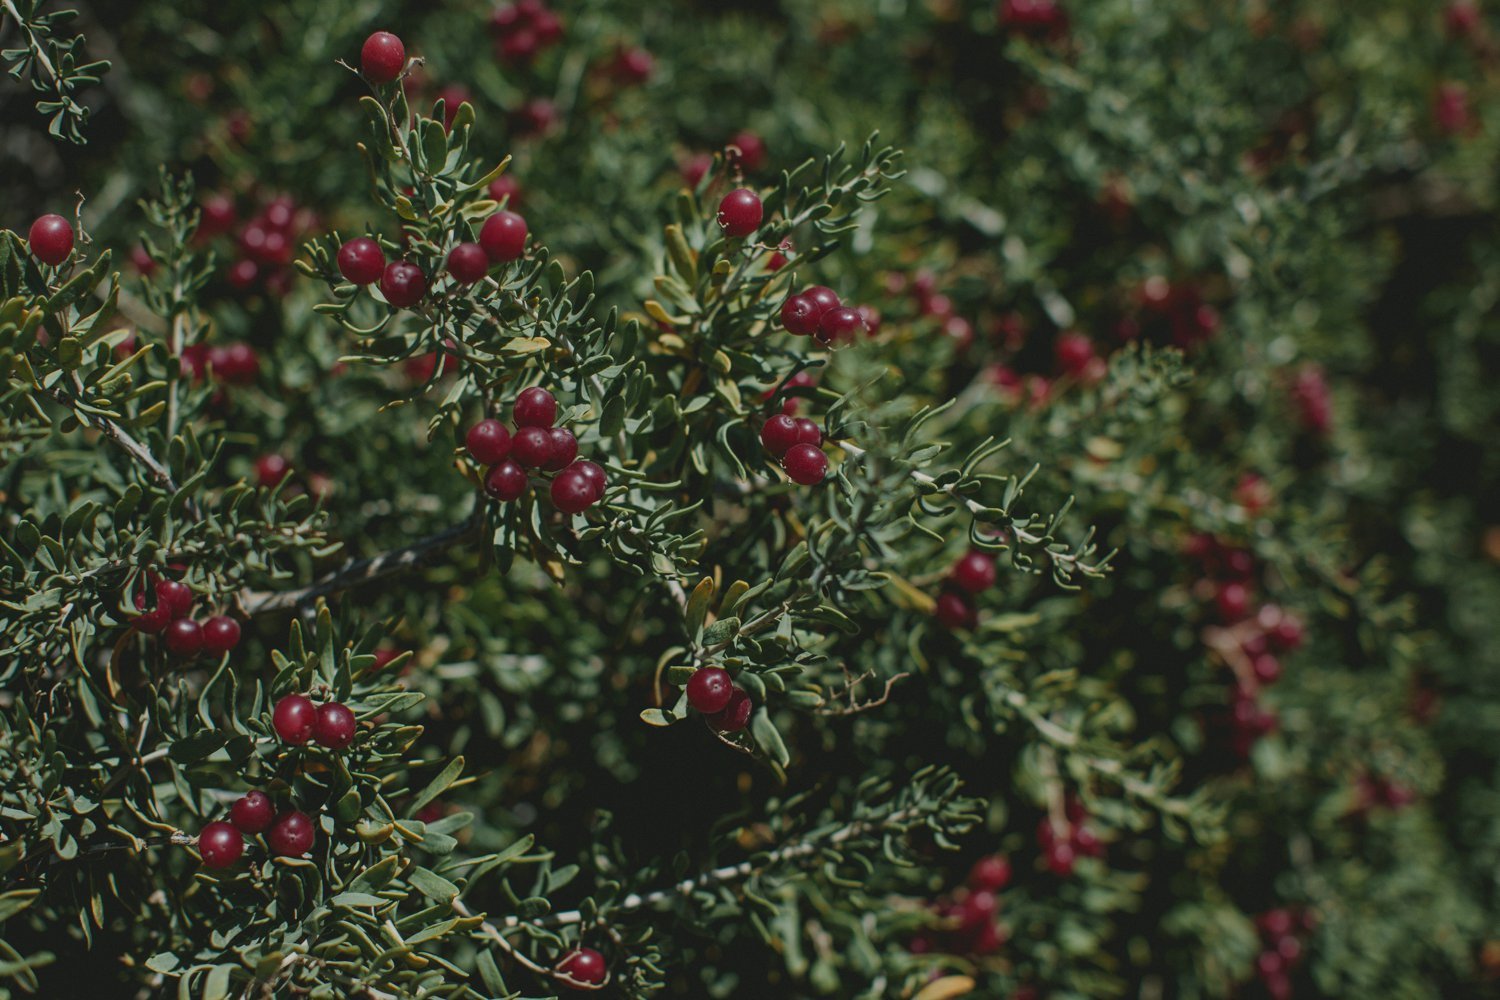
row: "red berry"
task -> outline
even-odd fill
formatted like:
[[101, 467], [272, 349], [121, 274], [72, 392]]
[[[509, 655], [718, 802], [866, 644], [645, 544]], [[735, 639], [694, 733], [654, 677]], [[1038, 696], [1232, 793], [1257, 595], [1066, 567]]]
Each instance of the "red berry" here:
[[1076, 858], [1076, 854], [1072, 845], [1067, 842], [1056, 842], [1046, 849], [1046, 861], [1048, 869], [1054, 874], [1062, 877], [1066, 877], [1072, 874]]
[[291, 857], [299, 857], [307, 853], [313, 845], [315, 834], [314, 824], [306, 814], [296, 811], [290, 811], [282, 814], [276, 818], [268, 834], [269, 845], [275, 854]]
[[742, 689], [734, 688], [726, 705], [722, 710], [709, 716], [707, 721], [720, 732], [737, 732], [743, 730], [747, 725], [754, 706], [752, 701]]
[[816, 447], [820, 447], [822, 443], [822, 432], [815, 422], [807, 418], [795, 418], [794, 422], [797, 434], [797, 443], [806, 444]]
[[228, 271], [228, 280], [232, 286], [242, 290], [252, 285], [259, 275], [259, 269], [254, 261], [247, 259], [242, 259], [235, 262]]
[[1091, 340], [1084, 334], [1074, 331], [1060, 334], [1055, 344], [1055, 352], [1058, 366], [1065, 372], [1076, 377], [1084, 374], [1096, 356]]
[[713, 166], [713, 158], [710, 154], [702, 153], [691, 156], [680, 164], [679, 170], [684, 183], [690, 188], [696, 189]]
[[953, 591], [945, 591], [936, 598], [934, 613], [938, 620], [948, 629], [965, 628], [972, 628], [977, 621], [977, 615], [972, 605], [966, 597]]
[[741, 156], [741, 164], [746, 171], [753, 173], [759, 171], [765, 164], [767, 157], [767, 151], [764, 141], [756, 134], [747, 130], [743, 130], [731, 137], [730, 144], [739, 148]]
[[542, 387], [531, 387], [520, 391], [513, 405], [512, 416], [517, 427], [529, 427], [551, 428], [555, 422], [557, 413], [557, 404], [554, 396]]
[[586, 475], [571, 468], [564, 470], [552, 480], [549, 491], [554, 507], [566, 514], [577, 514], [587, 509], [597, 498], [594, 485]]
[[1475, 0], [1453, 0], [1445, 10], [1445, 25], [1449, 34], [1456, 38], [1466, 37], [1477, 32], [1482, 22], [1481, 13]]
[[1004, 945], [1007, 939], [1007, 932], [998, 922], [993, 920], [982, 925], [973, 940], [971, 947], [973, 954], [980, 955], [992, 955], [999, 951]]
[[237, 646], [241, 636], [241, 627], [234, 618], [223, 615], [217, 615], [209, 618], [202, 626], [203, 648], [209, 653], [220, 654], [229, 652]]
[[552, 456], [553, 446], [549, 428], [536, 426], [522, 426], [514, 434], [512, 440], [512, 458], [522, 466], [528, 469], [534, 469], [544, 467]]
[[253, 347], [241, 341], [209, 349], [208, 362], [214, 374], [218, 379], [229, 385], [249, 385], [254, 383], [259, 374], [260, 368], [258, 356]]
[[137, 594], [134, 600], [135, 606], [140, 613], [131, 619], [131, 624], [134, 629], [145, 634], [158, 634], [169, 625], [173, 619], [169, 609], [159, 605], [150, 610], [144, 610], [145, 599], [143, 594]]
[[591, 461], [576, 461], [571, 467], [587, 480], [594, 489], [595, 502], [602, 498], [605, 492], [607, 484], [607, 477], [602, 467]]
[[1279, 660], [1274, 656], [1268, 653], [1263, 653], [1252, 658], [1252, 668], [1258, 682], [1264, 685], [1274, 684], [1281, 677], [1282, 669]]
[[372, 34], [365, 40], [361, 53], [361, 70], [366, 79], [378, 85], [394, 81], [406, 65], [406, 51], [400, 38], [388, 32], [380, 31]]
[[37, 218], [30, 227], [28, 238], [29, 247], [33, 255], [44, 264], [55, 266], [64, 262], [72, 252], [74, 244], [74, 234], [70, 224], [63, 216], [49, 213]]
[[340, 750], [346, 748], [353, 742], [356, 732], [356, 721], [353, 713], [347, 706], [337, 702], [331, 702], [318, 707], [314, 727], [314, 739], [321, 745], [330, 749]]
[[1103, 852], [1103, 845], [1096, 834], [1089, 827], [1080, 825], [1074, 828], [1070, 842], [1077, 854], [1090, 857], [1100, 857]]
[[862, 305], [856, 308], [868, 336], [873, 337], [879, 333], [882, 321], [882, 317], [879, 311], [872, 306]]
[[780, 458], [795, 444], [801, 443], [801, 438], [797, 422], [791, 417], [784, 414], [776, 414], [765, 421], [760, 433], [760, 438], [765, 448], [775, 457]]
[[840, 308], [842, 303], [839, 297], [830, 287], [818, 285], [809, 287], [800, 294], [811, 300], [815, 307], [817, 316], [819, 320], [827, 311]]
[[1221, 617], [1227, 621], [1237, 621], [1245, 617], [1249, 608], [1249, 591], [1243, 584], [1236, 582], [1228, 582], [1220, 586], [1215, 597], [1216, 606]]
[[187, 618], [178, 618], [168, 625], [164, 634], [164, 641], [169, 651], [178, 656], [189, 657], [197, 654], [203, 648], [204, 640], [202, 628], [197, 622]]
[[1011, 879], [1011, 866], [1007, 857], [1001, 853], [980, 859], [974, 866], [969, 877], [969, 882], [972, 888], [996, 892], [1004, 888]]
[[720, 203], [717, 215], [718, 223], [725, 234], [732, 238], [744, 237], [752, 233], [760, 226], [764, 214], [761, 200], [757, 194], [749, 189], [741, 188], [727, 193]]
[[557, 972], [577, 983], [593, 986], [603, 984], [607, 976], [607, 966], [604, 956], [596, 950], [580, 947], [567, 954], [557, 965]]
[[548, 471], [560, 471], [568, 468], [577, 457], [578, 447], [576, 436], [569, 429], [553, 427], [549, 432], [552, 444], [552, 456], [543, 467]]
[[979, 593], [994, 585], [997, 575], [994, 558], [986, 553], [977, 550], [969, 552], [958, 560], [952, 571], [952, 579], [957, 586], [970, 593]]
[[184, 584], [176, 581], [163, 579], [156, 582], [155, 593], [158, 607], [165, 608], [173, 620], [186, 616], [191, 610], [193, 598], [192, 590]]
[[498, 464], [509, 455], [511, 447], [511, 434], [499, 420], [485, 419], [471, 427], [467, 433], [465, 441], [467, 450], [476, 461], [485, 466], [493, 466]]
[[620, 50], [615, 59], [613, 69], [614, 75], [624, 84], [641, 84], [650, 79], [654, 70], [654, 59], [647, 50], [637, 47]]
[[963, 900], [959, 910], [959, 918], [963, 929], [973, 929], [991, 923], [999, 910], [999, 901], [992, 891], [980, 890], [971, 893]]
[[414, 305], [421, 300], [427, 290], [427, 278], [419, 266], [405, 261], [396, 261], [387, 265], [380, 280], [379, 285], [381, 293], [392, 306], [398, 308], [407, 308]]
[[257, 458], [255, 465], [255, 473], [258, 484], [263, 487], [272, 487], [278, 485], [285, 477], [289, 469], [289, 463], [285, 457], [278, 454], [270, 453]]
[[447, 270], [459, 284], [470, 285], [484, 278], [487, 273], [489, 265], [489, 256], [480, 244], [469, 242], [457, 244], [450, 252], [447, 259]]
[[300, 694], [289, 694], [280, 699], [276, 705], [273, 714], [273, 727], [279, 738], [284, 742], [295, 745], [305, 745], [313, 738], [317, 722], [318, 713], [316, 708], [310, 699]]
[[234, 226], [237, 216], [233, 200], [223, 194], [215, 194], [205, 199], [201, 208], [200, 235], [210, 237], [226, 232]]
[[1303, 640], [1303, 630], [1300, 620], [1293, 615], [1287, 614], [1282, 616], [1272, 628], [1267, 633], [1269, 640], [1279, 648], [1285, 650], [1292, 650], [1298, 648]]
[[521, 199], [521, 191], [519, 183], [514, 177], [505, 173], [488, 184], [488, 195], [492, 200], [513, 206], [519, 203]]
[[805, 294], [788, 296], [780, 309], [780, 318], [782, 325], [788, 332], [798, 335], [807, 336], [817, 332], [821, 313], [817, 302]]
[[783, 467], [791, 480], [801, 485], [810, 486], [823, 482], [828, 470], [828, 458], [819, 448], [809, 444], [799, 443], [790, 447], [783, 457]]
[[728, 705], [735, 690], [729, 673], [721, 668], [707, 667], [698, 670], [690, 677], [686, 686], [687, 699], [692, 708], [701, 713], [712, 715], [724, 710]]
[[1276, 908], [1257, 915], [1255, 921], [1258, 927], [1265, 936], [1274, 940], [1291, 934], [1293, 930], [1294, 919], [1290, 911], [1284, 908]]
[[523, 256], [528, 234], [527, 224], [523, 217], [513, 211], [499, 211], [488, 218], [481, 228], [479, 242], [491, 261], [497, 263], [513, 261]]
[[271, 825], [274, 813], [272, 800], [265, 792], [254, 790], [236, 800], [230, 807], [230, 820], [241, 833], [252, 834], [262, 832]]
[[494, 499], [507, 502], [517, 499], [525, 492], [528, 484], [527, 472], [515, 460], [507, 459], [497, 464], [487, 472], [484, 484], [485, 492]]
[[857, 310], [842, 306], [826, 310], [819, 319], [818, 339], [825, 343], [853, 340], [858, 332], [864, 328], [864, 322]]
[[216, 821], [205, 825], [200, 832], [198, 840], [198, 847], [204, 866], [210, 869], [223, 869], [235, 864], [243, 854], [244, 845], [241, 833], [228, 822]]

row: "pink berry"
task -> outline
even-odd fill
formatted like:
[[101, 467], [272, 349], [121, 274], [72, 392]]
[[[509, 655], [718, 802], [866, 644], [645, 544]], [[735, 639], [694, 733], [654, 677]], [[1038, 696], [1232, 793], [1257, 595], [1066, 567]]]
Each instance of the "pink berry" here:
[[763, 218], [763, 208], [761, 200], [753, 191], [741, 187], [726, 194], [720, 203], [717, 215], [718, 223], [725, 234], [733, 239], [749, 235], [759, 228]]
[[406, 65], [406, 51], [400, 38], [388, 32], [380, 31], [372, 34], [365, 40], [361, 52], [361, 70], [366, 79], [375, 84], [385, 84], [395, 80]]
[[511, 434], [499, 420], [485, 419], [474, 425], [466, 434], [465, 442], [467, 451], [479, 463], [486, 466], [495, 466], [509, 455], [511, 447]]
[[64, 262], [72, 252], [74, 245], [74, 234], [71, 226], [63, 216], [50, 213], [41, 216], [32, 223], [28, 236], [28, 244], [33, 255], [44, 264], [55, 266]]

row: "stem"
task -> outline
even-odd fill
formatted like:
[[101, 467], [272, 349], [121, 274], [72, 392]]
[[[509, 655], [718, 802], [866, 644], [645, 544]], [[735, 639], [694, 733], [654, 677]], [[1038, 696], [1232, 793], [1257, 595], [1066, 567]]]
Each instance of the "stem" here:
[[80, 413], [76, 405], [79, 400], [57, 389], [43, 390], [48, 397], [80, 414], [80, 418], [94, 425], [108, 438], [124, 450], [148, 470], [152, 477], [166, 489], [175, 492], [177, 486], [170, 473], [145, 446], [140, 443], [121, 426], [111, 419], [92, 414]]
[[0, 0], [0, 4], [11, 16], [16, 22], [19, 28], [26, 34], [28, 46], [37, 62], [55, 82], [60, 82], [60, 78], [57, 72], [34, 33], [21, 16], [11, 0]]

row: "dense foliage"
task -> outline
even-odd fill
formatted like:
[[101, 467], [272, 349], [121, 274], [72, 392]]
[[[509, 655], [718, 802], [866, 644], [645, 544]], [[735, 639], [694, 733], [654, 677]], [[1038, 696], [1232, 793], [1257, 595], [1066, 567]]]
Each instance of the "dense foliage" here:
[[0, 996], [445, 997], [1500, 997], [1500, 463], [1485, 450], [1500, 408], [1499, 19], [1470, 1], [833, 0], [385, 4], [0, 1], [0, 365]]

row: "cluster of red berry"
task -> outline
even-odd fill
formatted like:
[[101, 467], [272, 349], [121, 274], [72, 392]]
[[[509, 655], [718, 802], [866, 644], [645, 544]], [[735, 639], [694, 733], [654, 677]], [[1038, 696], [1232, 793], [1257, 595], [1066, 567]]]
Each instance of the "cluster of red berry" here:
[[1050, 815], [1042, 818], [1038, 824], [1037, 834], [1038, 844], [1043, 850], [1048, 870], [1060, 877], [1070, 876], [1079, 857], [1103, 857], [1104, 844], [1088, 824], [1089, 814], [1079, 799], [1070, 796], [1065, 803], [1064, 818], [1060, 823], [1055, 823]]
[[[253, 466], [256, 483], [263, 488], [271, 488], [282, 484], [293, 470], [291, 464], [284, 455], [272, 452], [261, 455], [255, 461]], [[321, 501], [330, 496], [333, 490], [333, 480], [324, 472], [315, 471], [305, 473], [301, 486], [294, 483], [286, 486], [287, 495], [292, 495], [301, 490]]]
[[529, 487], [528, 470], [555, 472], [549, 490], [553, 506], [568, 515], [580, 513], [603, 498], [607, 481], [603, 468], [592, 461], [577, 460], [578, 444], [572, 431], [554, 426], [558, 406], [551, 392], [537, 386], [520, 391], [511, 409], [516, 430], [513, 435], [498, 419], [484, 419], [470, 428], [466, 435], [466, 448], [475, 461], [488, 467], [483, 486], [489, 496], [504, 503], [518, 499]]
[[244, 850], [244, 837], [265, 833], [267, 844], [272, 854], [288, 857], [302, 857], [312, 848], [315, 837], [315, 827], [311, 817], [299, 811], [291, 810], [276, 814], [271, 798], [263, 791], [253, 790], [235, 801], [230, 808], [228, 821], [216, 821], [206, 824], [199, 833], [198, 847], [204, 866], [216, 870], [230, 867], [240, 859]]
[[622, 46], [615, 53], [608, 67], [609, 76], [622, 86], [636, 86], [646, 83], [652, 77], [655, 67], [654, 59], [650, 52], [640, 46]]
[[1116, 325], [1116, 333], [1122, 341], [1146, 339], [1159, 343], [1170, 343], [1186, 351], [1214, 338], [1220, 330], [1221, 318], [1217, 308], [1206, 301], [1201, 286], [1195, 281], [1173, 282], [1161, 275], [1152, 275], [1135, 288], [1133, 303]]
[[1255, 962], [1256, 975], [1271, 1000], [1289, 1000], [1292, 995], [1290, 972], [1303, 958], [1304, 950], [1301, 937], [1312, 930], [1315, 925], [1311, 912], [1306, 910], [1296, 913], [1284, 908], [1277, 908], [1259, 914], [1255, 921], [1263, 943], [1263, 947]]
[[937, 276], [932, 271], [923, 269], [909, 279], [903, 272], [889, 272], [885, 278], [885, 290], [891, 294], [909, 293], [918, 318], [935, 321], [943, 335], [951, 340], [960, 352], [968, 350], [974, 344], [975, 334], [973, 324], [957, 312], [951, 297], [937, 289]]
[[[805, 369], [798, 372], [779, 387], [781, 402], [780, 412], [788, 416], [795, 416], [799, 411], [802, 400], [798, 397], [786, 395], [786, 390], [800, 388], [810, 388], [816, 385], [816, 379], [811, 371]], [[765, 391], [762, 397], [762, 401], [771, 401], [778, 393], [778, 387], [774, 386]]]
[[61, 215], [50, 213], [38, 217], [32, 224], [28, 233], [28, 247], [35, 258], [46, 266], [59, 266], [69, 258], [74, 246], [74, 233], [70, 223]]
[[780, 310], [780, 323], [790, 333], [800, 336], [813, 336], [825, 345], [853, 341], [859, 332], [870, 332], [863, 310], [845, 305], [833, 290], [825, 286], [816, 285], [789, 296], [783, 303]]
[[1008, 931], [999, 918], [1001, 900], [998, 894], [1010, 883], [1012, 871], [1009, 859], [1002, 853], [981, 858], [971, 869], [967, 886], [936, 903], [936, 912], [942, 922], [935, 932], [920, 933], [909, 942], [908, 949], [912, 954], [926, 954], [934, 951], [983, 957], [997, 952], [1008, 939]]
[[1068, 31], [1068, 17], [1057, 0], [1002, 0], [998, 7], [997, 16], [1001, 24], [1006, 28], [1036, 37], [1051, 38], [1059, 37]]
[[144, 590], [134, 594], [133, 603], [138, 613], [131, 620], [131, 625], [141, 633], [162, 636], [162, 642], [172, 654], [186, 658], [205, 652], [216, 655], [226, 653], [237, 647], [241, 634], [240, 624], [228, 615], [213, 615], [201, 623], [189, 617], [194, 599], [193, 591], [186, 584], [167, 578], [156, 578], [154, 572], [148, 571], [148, 582], [153, 592], [154, 604], [150, 608]]
[[[300, 207], [288, 195], [278, 195], [265, 202], [239, 229], [235, 237], [238, 255], [227, 268], [226, 277], [230, 285], [242, 292], [258, 285], [269, 295], [280, 299], [289, 291], [293, 277], [291, 267], [297, 241], [318, 226], [318, 219], [311, 210]], [[238, 211], [232, 198], [224, 194], [216, 194], [205, 199], [200, 212], [199, 239], [211, 240], [233, 230], [238, 220]]]
[[[224, 387], [253, 385], [261, 374], [259, 357], [254, 347], [244, 342], [233, 342], [221, 345], [193, 344], [182, 349], [180, 360], [182, 373], [195, 382], [210, 375]], [[133, 336], [120, 347], [134, 350], [135, 342]]]
[[823, 431], [809, 418], [794, 418], [784, 412], [770, 416], [761, 427], [760, 438], [765, 449], [779, 460], [788, 477], [800, 485], [817, 485], [825, 478], [829, 465], [827, 457], [821, 449]]
[[[428, 277], [419, 265], [403, 260], [387, 262], [380, 244], [371, 237], [358, 237], [342, 243], [337, 255], [337, 265], [342, 276], [354, 285], [366, 286], [378, 283], [382, 296], [395, 308], [409, 308], [419, 303], [428, 290]], [[448, 253], [446, 271], [458, 285], [472, 285], [486, 276], [491, 266], [520, 259], [524, 252], [529, 230], [522, 215], [503, 209], [490, 216], [481, 227], [478, 242], [466, 241], [457, 243]]]
[[690, 677], [686, 686], [686, 695], [690, 706], [706, 717], [708, 723], [718, 732], [737, 732], [745, 728], [753, 711], [753, 702], [745, 691], [734, 684], [730, 675], [726, 670], [716, 667], [702, 667]]
[[356, 722], [353, 712], [341, 702], [329, 702], [317, 707], [306, 695], [290, 694], [279, 699], [273, 710], [273, 727], [281, 741], [300, 747], [314, 741], [327, 749], [342, 750], [351, 745], [357, 732]]
[[560, 18], [540, 0], [517, 0], [517, 2], [502, 4], [494, 9], [489, 20], [489, 26], [494, 36], [496, 56], [501, 61], [512, 64], [529, 64], [544, 50], [558, 43], [563, 36], [564, 30]]
[[974, 602], [974, 596], [992, 587], [998, 578], [994, 557], [980, 550], [971, 550], [959, 559], [952, 568], [946, 585], [935, 601], [933, 614], [948, 629], [971, 628], [977, 623], [977, 612]]
[[1356, 781], [1354, 800], [1349, 814], [1357, 818], [1365, 818], [1376, 809], [1402, 810], [1413, 804], [1417, 798], [1417, 792], [1409, 786], [1392, 778], [1365, 773], [1360, 775]]

